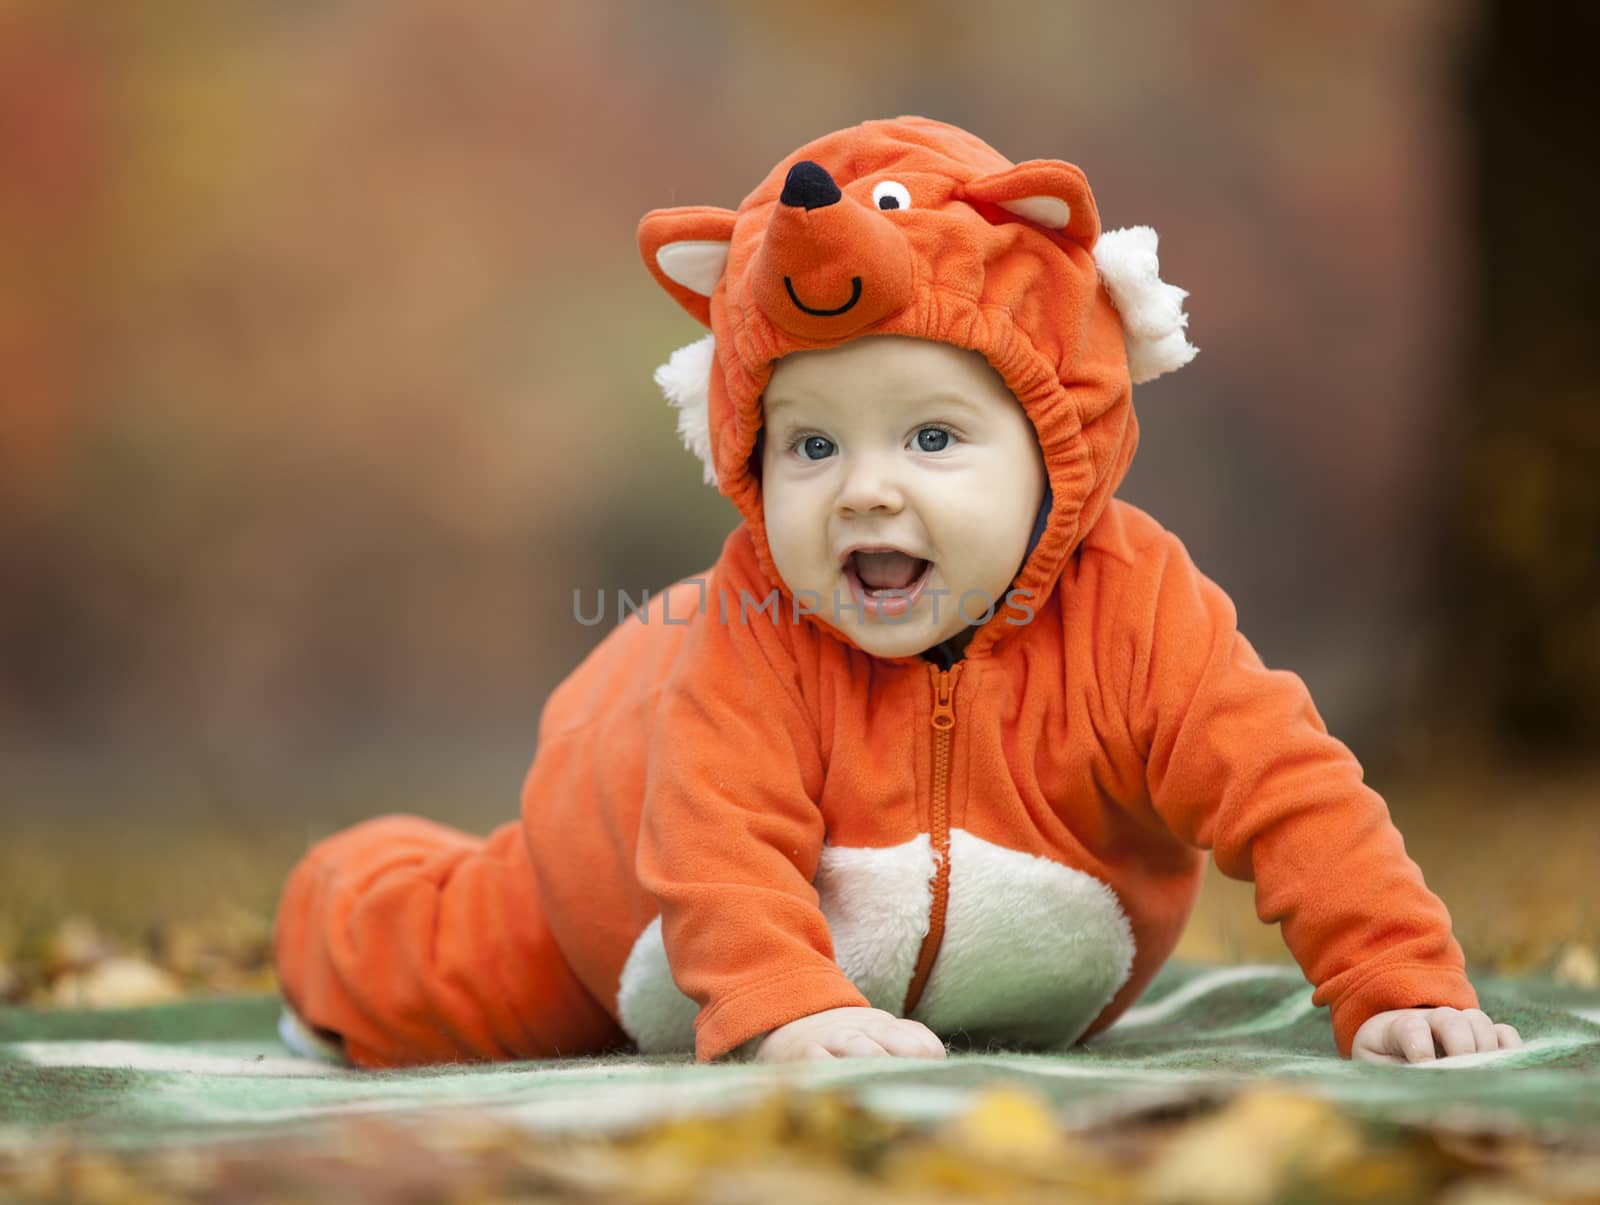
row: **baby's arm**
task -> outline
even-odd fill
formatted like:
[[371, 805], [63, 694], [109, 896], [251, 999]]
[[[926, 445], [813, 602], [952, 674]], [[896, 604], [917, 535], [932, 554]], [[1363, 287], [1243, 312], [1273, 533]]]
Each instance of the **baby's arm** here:
[[[709, 581], [706, 609], [686, 635], [673, 673], [663, 686], [654, 714], [636, 864], [639, 881], [660, 905], [663, 943], [677, 987], [702, 1006], [695, 1021], [696, 1057], [706, 1062], [803, 1017], [833, 1009], [869, 1007], [867, 999], [838, 966], [814, 882], [825, 836], [819, 804], [825, 765], [817, 725], [801, 692], [801, 677], [787, 616], [753, 611], [767, 592], [751, 551], [736, 532]], [[752, 595], [752, 608], [744, 618], [739, 612], [741, 589]], [[727, 621], [720, 616], [722, 598], [727, 598]]]
[[1313, 1001], [1331, 1008], [1336, 1045], [1345, 1056], [1355, 1055], [1355, 1034], [1381, 1014], [1404, 1011], [1406, 1017], [1374, 1025], [1363, 1053], [1416, 1048], [1418, 1010], [1445, 1027], [1446, 1049], [1463, 1044], [1460, 1024], [1444, 1022], [1453, 1011], [1478, 1009], [1444, 904], [1427, 889], [1380, 797], [1362, 782], [1362, 768], [1348, 749], [1328, 733], [1299, 677], [1267, 669], [1237, 627], [1233, 605], [1224, 592], [1195, 569], [1180, 541], [1145, 518], [1147, 528], [1114, 607], [1114, 628], [1102, 645], [1109, 680], [1121, 687], [1134, 752], [1144, 760], [1150, 805], [1171, 831], [1194, 846], [1210, 850], [1224, 875], [1256, 883], [1256, 908], [1262, 922], [1281, 924], [1286, 943], [1315, 989]]

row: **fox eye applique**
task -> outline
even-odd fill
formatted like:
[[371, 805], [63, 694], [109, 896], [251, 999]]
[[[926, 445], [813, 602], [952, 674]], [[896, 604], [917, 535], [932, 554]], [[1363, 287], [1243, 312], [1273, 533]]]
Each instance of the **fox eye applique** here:
[[907, 209], [911, 207], [911, 199], [908, 188], [896, 181], [886, 180], [878, 183], [873, 190], [873, 200], [875, 207], [881, 210]]

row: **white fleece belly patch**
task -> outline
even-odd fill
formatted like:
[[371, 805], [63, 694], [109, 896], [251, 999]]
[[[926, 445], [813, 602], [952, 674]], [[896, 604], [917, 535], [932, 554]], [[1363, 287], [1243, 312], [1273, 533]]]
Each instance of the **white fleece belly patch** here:
[[[939, 1034], [1038, 1047], [1068, 1044], [1076, 1040], [1129, 978], [1134, 952], [1131, 925], [1110, 888], [1092, 876], [1053, 861], [997, 846], [958, 829], [951, 832], [951, 872], [945, 933], [924, 993], [912, 1015]], [[929, 836], [925, 834], [893, 848], [824, 847], [815, 882], [839, 966], [874, 1006], [899, 1014], [929, 922], [934, 861]], [[619, 984], [618, 1013], [624, 1030], [645, 1053], [693, 1050], [696, 1004], [673, 983], [657, 916], [642, 932], [625, 963]]]
[[1135, 949], [1131, 925], [1114, 892], [1098, 878], [1051, 860], [1001, 847], [958, 829], [951, 832], [951, 875], [944, 937], [922, 997], [910, 1015], [946, 1038], [960, 1032], [976, 1040], [1039, 1047], [1066, 1045], [1076, 1041], [1130, 977]]

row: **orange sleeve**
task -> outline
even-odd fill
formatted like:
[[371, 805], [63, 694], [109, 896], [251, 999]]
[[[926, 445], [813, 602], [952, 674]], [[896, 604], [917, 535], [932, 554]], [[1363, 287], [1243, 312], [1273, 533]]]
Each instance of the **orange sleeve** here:
[[[637, 855], [637, 877], [660, 905], [667, 958], [678, 987], [701, 1006], [695, 1022], [697, 1060], [709, 1061], [782, 1024], [830, 1007], [868, 1006], [868, 1001], [838, 967], [813, 883], [825, 833], [819, 806], [823, 769], [819, 735], [801, 697], [787, 614], [755, 611], [770, 589], [757, 574], [730, 567], [726, 557], [708, 577], [705, 605], [657, 702]], [[750, 599], [741, 622], [741, 589]]]
[[1428, 890], [1381, 798], [1363, 783], [1361, 766], [1347, 747], [1329, 735], [1298, 675], [1267, 669], [1236, 625], [1235, 608], [1223, 590], [1197, 570], [1178, 538], [1166, 532], [1140, 552], [1117, 613], [1127, 639], [1118, 641], [1131, 735], [1146, 764], [1146, 783], [1152, 804], [1171, 831], [1194, 846], [1211, 850], [1219, 870], [1233, 879], [1254, 882], [1258, 917], [1280, 925], [1287, 945], [1314, 989], [1313, 1003], [1330, 1007], [1336, 1045], [1346, 1058], [1359, 1025], [1382, 1010], [1424, 1006], [1477, 1007], [1445, 905]]

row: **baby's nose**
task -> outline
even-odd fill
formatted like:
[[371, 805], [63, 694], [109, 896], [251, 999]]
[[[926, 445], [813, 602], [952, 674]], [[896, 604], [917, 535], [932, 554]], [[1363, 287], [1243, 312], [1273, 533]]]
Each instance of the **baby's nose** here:
[[863, 513], [873, 511], [896, 511], [903, 506], [903, 496], [896, 482], [875, 457], [858, 456], [853, 458], [836, 499], [837, 508], [842, 513]]

